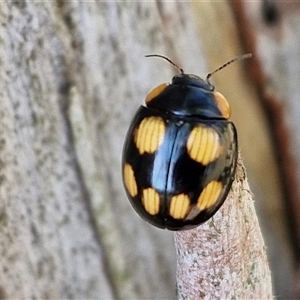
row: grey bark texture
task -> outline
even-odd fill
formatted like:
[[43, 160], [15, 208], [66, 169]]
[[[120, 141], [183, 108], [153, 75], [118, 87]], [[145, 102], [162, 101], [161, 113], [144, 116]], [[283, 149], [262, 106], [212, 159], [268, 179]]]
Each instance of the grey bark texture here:
[[266, 255], [263, 240], [254, 208], [252, 197], [246, 177], [245, 169], [239, 160], [235, 179], [231, 191], [224, 204], [214, 217], [203, 225], [189, 231], [176, 233], [175, 240], [177, 251], [177, 283], [179, 299], [272, 299], [271, 278]]
[[[120, 162], [123, 142], [131, 117], [151, 88], [172, 78], [172, 68], [160, 61], [142, 58], [145, 54], [154, 53], [167, 54], [191, 73], [205, 74], [205, 58], [193, 19], [190, 4], [183, 2], [74, 2], [52, 1], [38, 2], [24, 1], [20, 2], [9, 1], [0, 3], [0, 253], [0, 298], [15, 299], [29, 298], [52, 299], [176, 299], [175, 279], [176, 257], [172, 233], [154, 228], [138, 218], [126, 199], [121, 180]], [[216, 217], [204, 227], [209, 239], [204, 248], [213, 247], [221, 266], [207, 265], [225, 285], [219, 285], [221, 289], [238, 289], [229, 295], [269, 298], [271, 286], [264, 250], [251, 200], [245, 198], [245, 205], [237, 206], [244, 194], [249, 195], [238, 187], [225, 209], [234, 210], [233, 219]], [[188, 284], [189, 272], [185, 271], [182, 249], [192, 232], [176, 234], [178, 258], [178, 287]], [[179, 288], [179, 299], [199, 299], [199, 295], [192, 297]], [[216, 299], [215, 288], [205, 290], [206, 299]], [[232, 261], [240, 258], [246, 261], [231, 272]], [[230, 275], [241, 280], [241, 285], [236, 286], [226, 279]], [[232, 243], [237, 247], [232, 255], [224, 252]], [[198, 268], [200, 278], [206, 274], [207, 269]], [[260, 279], [254, 284], [265, 288], [251, 289], [255, 278]], [[244, 178], [239, 177], [237, 184], [245, 187]], [[237, 236], [227, 234], [238, 230]], [[259, 269], [256, 262], [262, 262], [263, 266]], [[243, 276], [253, 271], [253, 276]], [[248, 250], [256, 255], [247, 255]]]

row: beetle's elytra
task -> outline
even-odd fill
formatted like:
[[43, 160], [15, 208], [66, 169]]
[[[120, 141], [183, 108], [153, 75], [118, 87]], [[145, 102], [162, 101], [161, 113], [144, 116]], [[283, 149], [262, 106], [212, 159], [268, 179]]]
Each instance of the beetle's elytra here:
[[[180, 74], [174, 76], [171, 83], [164, 83], [153, 89], [146, 97], [146, 107], [141, 106], [134, 116], [127, 134], [123, 150], [122, 166], [123, 182], [128, 198], [136, 211], [141, 217], [154, 226], [171, 230], [183, 230], [193, 228], [206, 221], [215, 214], [225, 200], [231, 187], [235, 173], [238, 149], [237, 134], [234, 124], [229, 120], [230, 114], [230, 108], [224, 96], [214, 90], [208, 79], [214, 72], [209, 74], [205, 80], [197, 76], [185, 73], [167, 58], [159, 55], [150, 55], [165, 58], [180, 70]], [[217, 71], [227, 65], [227, 63], [215, 71]], [[233, 60], [229, 63], [245, 56]]]

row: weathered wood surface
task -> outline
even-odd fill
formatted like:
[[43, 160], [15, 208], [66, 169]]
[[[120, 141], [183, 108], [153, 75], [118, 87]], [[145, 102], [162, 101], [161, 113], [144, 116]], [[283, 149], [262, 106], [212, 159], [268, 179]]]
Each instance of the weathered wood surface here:
[[235, 180], [230, 193], [225, 203], [212, 219], [195, 229], [175, 234], [178, 258], [177, 267], [177, 283], [179, 299], [272, 299], [271, 278], [263, 240], [254, 208], [253, 201], [244, 167], [243, 167], [239, 158]]
[[[155, 53], [167, 54], [188, 72], [198, 74], [206, 74], [205, 56], [192, 14], [191, 4], [182, 2], [45, 2], [0, 2], [0, 246], [1, 253], [0, 268], [0, 294], [2, 298], [63, 298], [134, 299], [153, 298], [176, 299], [175, 282], [176, 259], [172, 233], [153, 228], [138, 218], [125, 197], [121, 182], [120, 161], [123, 141], [131, 116], [152, 87], [171, 78], [173, 69], [161, 61], [143, 58], [144, 54]], [[265, 259], [262, 240], [260, 240], [261, 260]], [[247, 217], [254, 218], [253, 225], [258, 230], [255, 216], [251, 212]], [[232, 227], [240, 226], [241, 219], [237, 218]], [[232, 241], [224, 240], [222, 247], [227, 247]], [[270, 294], [270, 285], [266, 290], [266, 299]]]

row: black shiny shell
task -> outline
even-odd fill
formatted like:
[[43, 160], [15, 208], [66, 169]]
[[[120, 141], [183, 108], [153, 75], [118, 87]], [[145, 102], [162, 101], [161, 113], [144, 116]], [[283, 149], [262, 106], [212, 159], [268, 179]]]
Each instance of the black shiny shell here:
[[226, 199], [234, 178], [237, 158], [237, 136], [235, 127], [233, 123], [223, 118], [216, 104], [212, 87], [202, 80], [192, 75], [181, 74], [174, 77], [172, 83], [148, 103], [146, 107], [141, 106], [134, 116], [127, 134], [123, 150], [122, 166], [123, 180], [127, 195], [136, 212], [145, 220], [156, 227], [172, 230], [183, 230], [193, 228], [206, 221], [213, 216]]

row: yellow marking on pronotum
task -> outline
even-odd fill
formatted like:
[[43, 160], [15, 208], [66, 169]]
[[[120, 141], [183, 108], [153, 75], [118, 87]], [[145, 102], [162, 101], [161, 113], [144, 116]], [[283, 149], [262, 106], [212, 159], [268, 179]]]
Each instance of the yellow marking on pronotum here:
[[218, 134], [215, 130], [206, 126], [200, 125], [194, 128], [193, 128], [188, 139], [187, 144], [187, 150], [190, 157], [194, 160], [204, 165], [208, 165], [211, 162], [218, 158], [221, 152], [221, 147]]
[[209, 208], [215, 204], [219, 197], [222, 191], [222, 183], [218, 181], [211, 181], [203, 190], [201, 194], [198, 199], [197, 203], [197, 207], [201, 210], [203, 210]]
[[229, 119], [231, 113], [229, 104], [228, 103], [225, 97], [219, 92], [215, 91], [214, 94], [216, 104], [222, 115], [225, 119]]
[[139, 126], [136, 130], [134, 134], [134, 141], [138, 150], [140, 154], [147, 153], [154, 153], [162, 143], [165, 134], [166, 128], [165, 124], [162, 118], [153, 116], [143, 119]]
[[169, 85], [168, 83], [164, 83], [159, 85], [158, 86], [151, 90], [147, 96], [146, 97], [145, 102], [146, 104], [150, 102], [156, 97], [162, 93]]
[[126, 163], [124, 167], [124, 180], [125, 186], [128, 192], [131, 197], [135, 197], [136, 196], [138, 192], [137, 185], [135, 178], [134, 172], [130, 164]]
[[145, 209], [150, 215], [154, 215], [158, 214], [160, 205], [160, 201], [158, 192], [157, 192], [152, 188], [147, 188], [142, 191], [142, 203]]
[[190, 211], [190, 200], [188, 196], [188, 195], [182, 193], [182, 194], [177, 195], [172, 197], [171, 200], [170, 206], [169, 213], [174, 219], [183, 219], [187, 216]]

